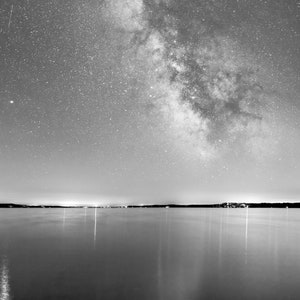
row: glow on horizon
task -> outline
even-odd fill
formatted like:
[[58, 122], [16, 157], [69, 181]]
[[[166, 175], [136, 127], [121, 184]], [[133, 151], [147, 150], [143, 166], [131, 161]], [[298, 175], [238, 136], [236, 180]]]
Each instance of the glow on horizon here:
[[[37, 206], [50, 206], [54, 205], [66, 207], [71, 206], [97, 207], [98, 206], [102, 207], [106, 206], [117, 205], [122, 205], [130, 202], [130, 199], [126, 197], [114, 196], [103, 195], [91, 194], [71, 194], [66, 193], [48, 194], [40, 194], [27, 196], [12, 193], [0, 195], [0, 203], [11, 203], [28, 205]], [[9, 198], [11, 200], [5, 200]]]
[[240, 195], [230, 195], [225, 202], [229, 202], [246, 203], [258, 203], [267, 202], [267, 198], [268, 199], [266, 196], [255, 194], [242, 194]]
[[192, 193], [181, 195], [179, 199], [178, 203], [193, 204], [217, 204], [226, 202], [230, 202], [245, 203], [245, 202], [250, 203], [270, 202], [270, 198], [268, 195], [252, 193], [223, 193]]
[[39, 206], [56, 206], [68, 207], [72, 206], [77, 207], [100, 207], [123, 206], [134, 205], [138, 206], [149, 205], [160, 205], [176, 204], [181, 205], [204, 204], [218, 204], [226, 202], [250, 203], [275, 202], [299, 202], [300, 198], [298, 194], [247, 193], [218, 192], [214, 193], [198, 192], [193, 192], [178, 194], [179, 195], [174, 194], [169, 197], [142, 197], [116, 196], [89, 194], [70, 194], [66, 193], [58, 194], [43, 194], [27, 196], [12, 193], [6, 194], [0, 194], [0, 203], [12, 203], [24, 205]]

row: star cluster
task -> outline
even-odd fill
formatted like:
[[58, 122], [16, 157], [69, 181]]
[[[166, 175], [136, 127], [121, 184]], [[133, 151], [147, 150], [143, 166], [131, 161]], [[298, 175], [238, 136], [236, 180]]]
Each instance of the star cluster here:
[[[247, 151], [259, 156], [263, 155], [266, 150], [270, 154], [278, 141], [278, 134], [277, 129], [274, 125], [276, 121], [275, 116], [272, 112], [274, 104], [274, 97], [269, 93], [269, 88], [259, 76], [260, 65], [253, 57], [250, 51], [240, 43], [230, 34], [225, 29], [236, 25], [234, 20], [231, 25], [226, 19], [236, 10], [218, 1], [191, 1], [187, 4], [180, 1], [138, 1], [134, 2], [116, 1], [108, 8], [118, 26], [127, 32], [130, 45], [135, 49], [130, 59], [132, 64], [136, 64], [137, 60], [144, 62], [148, 81], [148, 95], [149, 101], [163, 116], [174, 137], [178, 140], [179, 146], [184, 146], [184, 151], [188, 151], [190, 146], [203, 159], [215, 157], [228, 150]], [[236, 9], [240, 7], [238, 3]]]

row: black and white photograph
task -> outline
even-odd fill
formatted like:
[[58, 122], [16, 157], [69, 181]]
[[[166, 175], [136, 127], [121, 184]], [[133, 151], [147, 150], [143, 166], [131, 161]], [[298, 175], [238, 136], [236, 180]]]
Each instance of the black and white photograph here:
[[300, 300], [300, 0], [0, 0], [0, 300], [261, 300]]

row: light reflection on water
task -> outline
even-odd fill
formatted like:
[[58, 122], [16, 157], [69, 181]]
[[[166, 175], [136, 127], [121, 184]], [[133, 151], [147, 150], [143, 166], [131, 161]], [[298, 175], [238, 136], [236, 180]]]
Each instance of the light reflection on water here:
[[95, 207], [94, 214], [94, 248], [96, 248], [96, 243], [97, 227], [97, 207]]
[[10, 298], [10, 291], [9, 278], [8, 261], [6, 256], [5, 256], [1, 258], [0, 273], [0, 300], [9, 300]]
[[300, 246], [298, 242], [300, 227], [300, 210], [294, 209], [165, 209], [85, 209], [0, 209], [0, 276], [1, 300], [13, 299], [132, 299], [158, 300], [239, 299], [295, 299], [300, 293], [297, 276], [300, 272]]
[[247, 259], [248, 243], [248, 218], [249, 214], [248, 207], [246, 207], [246, 211], [245, 224], [246, 222], [245, 227], [245, 264], [247, 264]]
[[65, 225], [66, 213], [66, 208], [63, 208], [63, 231], [65, 229]]

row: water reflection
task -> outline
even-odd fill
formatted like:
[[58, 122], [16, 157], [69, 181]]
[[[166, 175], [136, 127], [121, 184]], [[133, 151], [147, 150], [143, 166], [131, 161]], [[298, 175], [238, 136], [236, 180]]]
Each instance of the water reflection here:
[[94, 218], [94, 249], [96, 246], [96, 242], [97, 226], [97, 207], [95, 207]]
[[[86, 209], [87, 223], [84, 227], [84, 212], [80, 209], [48, 209], [47, 214], [41, 210], [0, 210], [0, 253], [10, 253], [6, 258], [0, 254], [0, 299], [112, 299], [178, 300], [187, 299], [193, 300], [204, 299], [297, 299], [300, 292], [298, 277], [300, 269], [299, 253], [300, 211], [291, 209], [287, 210], [250, 209], [153, 209], [101, 210], [98, 231], [97, 208]], [[63, 218], [66, 228], [62, 235]], [[4, 219], [10, 213], [10, 219]]]
[[223, 210], [221, 210], [220, 213], [221, 214], [219, 222], [219, 246], [218, 250], [219, 254], [219, 263], [221, 260], [222, 254], [223, 238]]
[[4, 257], [1, 259], [0, 272], [0, 300], [9, 300], [10, 298], [10, 293], [9, 278], [8, 261], [6, 257]]
[[247, 264], [248, 244], [248, 214], [249, 210], [248, 212], [248, 207], [246, 207], [246, 213], [245, 224], [246, 222], [245, 229], [245, 264]]
[[162, 215], [160, 216], [159, 229], [159, 239], [158, 246], [157, 265], [157, 279], [158, 287], [157, 285], [158, 291], [158, 299], [163, 299], [163, 278], [162, 259], [162, 223]]
[[210, 245], [211, 241], [212, 226], [211, 210], [209, 210], [209, 218], [208, 225], [209, 223], [208, 227], [209, 226], [208, 233], [209, 239], [208, 237], [208, 242]]
[[66, 214], [66, 210], [64, 207], [63, 212], [63, 230], [65, 227], [65, 220]]

